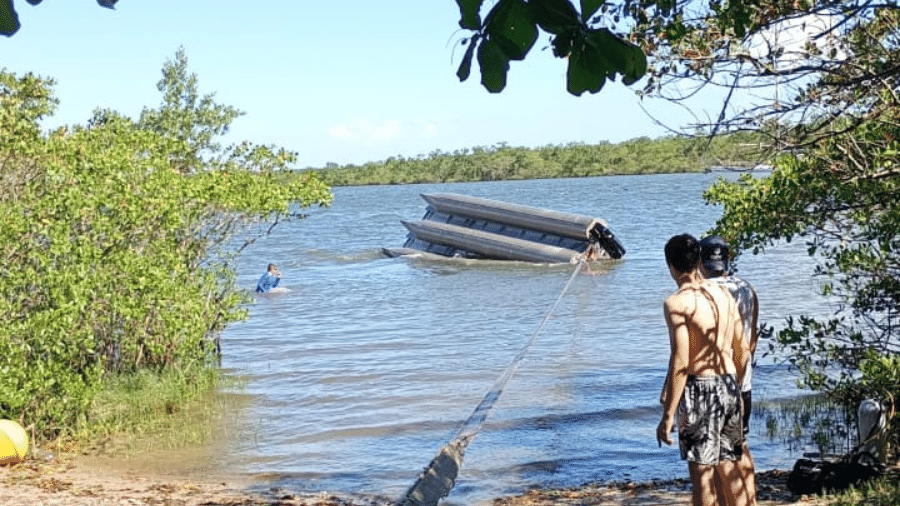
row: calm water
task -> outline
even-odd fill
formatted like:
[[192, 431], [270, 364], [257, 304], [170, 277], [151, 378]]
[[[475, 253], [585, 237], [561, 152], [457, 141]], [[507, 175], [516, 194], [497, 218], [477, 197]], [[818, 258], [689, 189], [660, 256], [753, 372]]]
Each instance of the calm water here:
[[[687, 231], [698, 236], [713, 225], [721, 210], [703, 203], [700, 195], [717, 175], [665, 175], [486, 183], [337, 188], [332, 208], [310, 210], [308, 218], [281, 225], [242, 254], [238, 267], [239, 281], [251, 291], [268, 262], [278, 263], [290, 292], [256, 297], [249, 320], [229, 327], [222, 337], [223, 368], [245, 381], [237, 392], [248, 397], [220, 465], [294, 492], [320, 491], [400, 497], [441, 447], [449, 441], [541, 323], [574, 271], [574, 266], [480, 261], [393, 259], [381, 256], [381, 247], [401, 247], [407, 234], [399, 220], [420, 219], [426, 207], [420, 193], [452, 192], [604, 218], [628, 251], [623, 260], [582, 271], [574, 280], [466, 452], [464, 464], [447, 504], [478, 504], [501, 495], [521, 492], [529, 486], [564, 487], [605, 480], [686, 477], [686, 467], [673, 447], [657, 448], [654, 431], [660, 415], [658, 397], [668, 358], [667, 336], [661, 302], [674, 288], [661, 251], [669, 236]], [[784, 245], [758, 257], [742, 257], [739, 272], [756, 286], [761, 302], [761, 319], [779, 326], [784, 315], [806, 311], [826, 315], [831, 309], [814, 300], [815, 282], [809, 275], [811, 264], [800, 245]], [[770, 358], [758, 357], [753, 400], [763, 402], [799, 395], [790, 374]], [[779, 441], [766, 439], [763, 419], [752, 422], [751, 446], [759, 469], [789, 468], [797, 458]]]

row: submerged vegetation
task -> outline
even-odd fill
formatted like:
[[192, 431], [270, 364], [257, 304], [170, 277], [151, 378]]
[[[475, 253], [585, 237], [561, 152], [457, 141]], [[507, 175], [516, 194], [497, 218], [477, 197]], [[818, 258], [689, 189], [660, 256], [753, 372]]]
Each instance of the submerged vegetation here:
[[810, 451], [821, 456], [846, 454], [855, 446], [857, 429], [855, 417], [845, 406], [823, 395], [819, 394], [781, 401], [755, 403], [752, 410], [753, 424], [764, 424], [766, 437], [781, 442], [790, 452], [801, 453], [809, 453]]

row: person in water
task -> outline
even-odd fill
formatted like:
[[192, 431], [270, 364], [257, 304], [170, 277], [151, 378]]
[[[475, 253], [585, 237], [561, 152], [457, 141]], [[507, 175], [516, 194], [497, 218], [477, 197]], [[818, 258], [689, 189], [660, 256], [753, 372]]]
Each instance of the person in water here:
[[256, 288], [256, 292], [265, 293], [278, 286], [281, 278], [281, 274], [278, 270], [275, 264], [270, 263], [268, 266], [267, 271], [263, 274], [259, 280]]
[[752, 362], [758, 340], [758, 302], [757, 293], [750, 283], [734, 275], [729, 275], [730, 250], [728, 244], [722, 237], [713, 235], [700, 240], [701, 254], [700, 272], [707, 279], [728, 289], [736, 302], [743, 326], [743, 336], [749, 348], [749, 359], [741, 386], [742, 408], [742, 418], [745, 440], [742, 457], [738, 464], [751, 495], [755, 496], [755, 465], [746, 440], [749, 433], [749, 425], [752, 403]]
[[681, 458], [687, 461], [693, 488], [692, 500], [693, 506], [711, 506], [717, 504], [717, 484], [725, 491], [725, 503], [730, 506], [744, 506], [754, 503], [737, 464], [742, 455], [744, 436], [742, 425], [740, 388], [749, 356], [749, 349], [743, 338], [743, 325], [734, 300], [724, 287], [704, 280], [699, 271], [700, 246], [696, 238], [688, 234], [673, 236], [665, 245], [665, 255], [670, 274], [679, 288], [664, 301], [664, 313], [669, 332], [671, 355], [662, 394], [663, 414], [657, 429], [657, 443], [672, 445], [671, 434], [677, 414]]

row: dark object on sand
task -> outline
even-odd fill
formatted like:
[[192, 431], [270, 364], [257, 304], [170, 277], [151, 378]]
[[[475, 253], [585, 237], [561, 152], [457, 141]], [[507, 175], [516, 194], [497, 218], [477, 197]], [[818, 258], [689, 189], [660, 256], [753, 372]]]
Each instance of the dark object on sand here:
[[442, 498], [447, 496], [452, 489], [461, 466], [467, 441], [458, 438], [442, 448], [435, 457], [422, 472], [415, 483], [397, 504], [399, 506], [435, 506]]
[[788, 478], [787, 487], [795, 495], [827, 493], [845, 490], [851, 486], [857, 486], [864, 482], [882, 475], [884, 471], [884, 466], [868, 452], [863, 452], [835, 461], [813, 460], [804, 458], [796, 462]]

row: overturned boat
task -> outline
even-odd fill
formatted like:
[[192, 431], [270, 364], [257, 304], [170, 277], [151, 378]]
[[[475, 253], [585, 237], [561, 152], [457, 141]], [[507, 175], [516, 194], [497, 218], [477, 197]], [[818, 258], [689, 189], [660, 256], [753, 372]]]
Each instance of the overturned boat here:
[[423, 253], [449, 257], [526, 261], [548, 263], [575, 263], [580, 260], [620, 259], [626, 251], [602, 219], [456, 194], [421, 194], [428, 205], [424, 217], [418, 221], [400, 221], [409, 232], [403, 248], [384, 250], [385, 254], [391, 257]]

